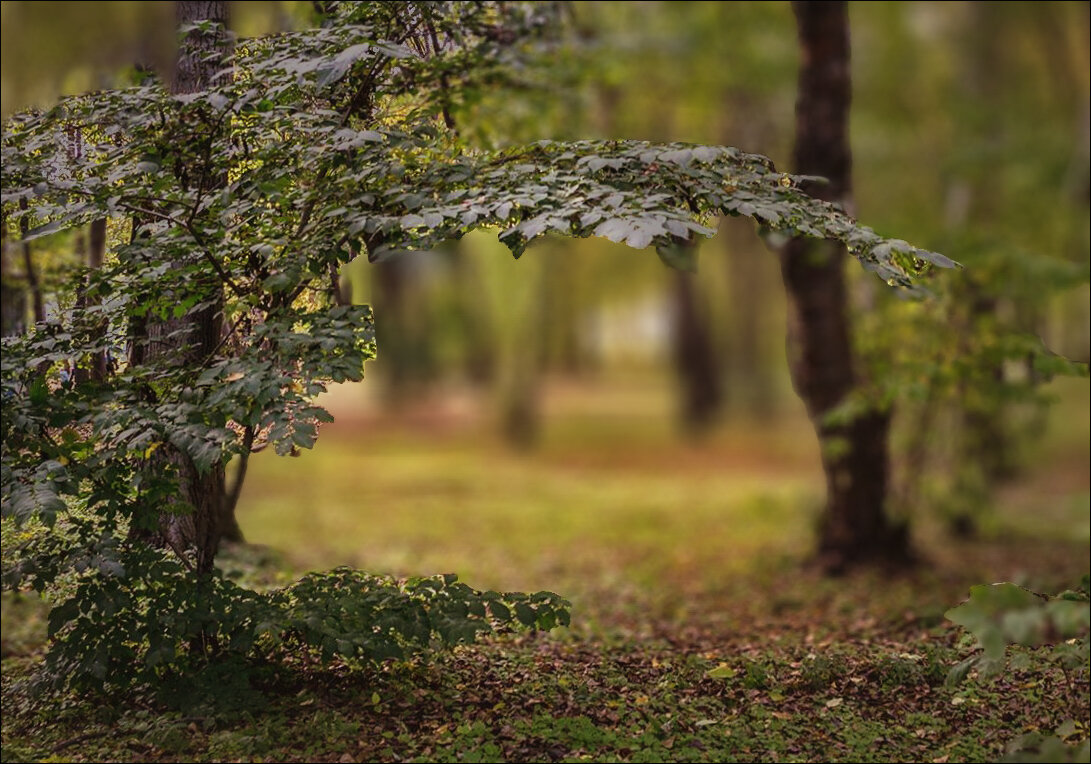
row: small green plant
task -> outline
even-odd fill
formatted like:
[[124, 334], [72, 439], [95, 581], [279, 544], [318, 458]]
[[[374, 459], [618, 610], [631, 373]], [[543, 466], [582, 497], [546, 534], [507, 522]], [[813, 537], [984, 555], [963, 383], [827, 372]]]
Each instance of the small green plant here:
[[762, 661], [744, 659], [741, 671], [742, 675], [741, 682], [745, 688], [750, 689], [767, 690], [776, 683], [775, 675], [768, 664]]
[[810, 690], [815, 691], [827, 689], [832, 683], [847, 673], [848, 667], [842, 658], [825, 654], [809, 653], [801, 663], [801, 682], [804, 687]]
[[[1005, 671], [1025, 669], [1043, 663], [1061, 669], [1074, 707], [1078, 702], [1074, 679], [1081, 674], [1085, 680], [1091, 667], [1091, 644], [1088, 639], [1091, 628], [1091, 577], [1085, 575], [1075, 589], [1067, 590], [1056, 596], [1047, 596], [1011, 583], [973, 586], [968, 601], [946, 612], [946, 617], [967, 630], [976, 638], [976, 652], [950, 669], [947, 681], [951, 686], [964, 681], [972, 670], [985, 677], [998, 675]], [[1016, 739], [1009, 747], [1009, 761], [1087, 761], [1088, 730], [1085, 722], [1069, 720], [1052, 735], [1035, 734]], [[1030, 648], [1009, 652], [1009, 647]]]
[[[1014, 645], [1032, 648], [1050, 646], [1048, 651], [1036, 653], [1064, 670], [1087, 669], [1089, 655], [1088, 633], [1091, 628], [1091, 603], [1088, 596], [1089, 576], [1084, 576], [1077, 588], [1052, 597], [1037, 593], [1012, 583], [972, 586], [969, 599], [945, 614], [948, 619], [962, 626], [976, 638], [979, 651], [956, 665], [951, 671], [948, 678], [950, 683], [957, 684], [973, 669], [986, 676], [1000, 674], [1008, 665], [1008, 647]], [[1016, 663], [1021, 664], [1025, 658], [1016, 658]]]
[[908, 654], [899, 654], [895, 655], [885, 655], [880, 658], [876, 669], [881, 686], [885, 689], [914, 685], [920, 683], [924, 677], [923, 659], [919, 656]]

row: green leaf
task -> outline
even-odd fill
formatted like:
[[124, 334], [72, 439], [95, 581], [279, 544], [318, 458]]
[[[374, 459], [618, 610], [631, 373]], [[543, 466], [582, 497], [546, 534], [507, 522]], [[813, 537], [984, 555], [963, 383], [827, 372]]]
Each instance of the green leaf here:
[[736, 671], [725, 663], [720, 663], [718, 666], [706, 672], [706, 676], [712, 679], [726, 680], [735, 677]]
[[957, 664], [949, 670], [946, 679], [946, 683], [948, 687], [952, 687], [956, 686], [964, 681], [970, 672], [978, 663], [980, 656], [976, 655], [967, 658]]
[[537, 621], [537, 614], [533, 608], [523, 602], [516, 602], [514, 605], [515, 612], [519, 622], [528, 627], [534, 626]]
[[661, 261], [670, 268], [681, 271], [693, 273], [697, 272], [698, 248], [690, 242], [674, 242], [656, 247], [656, 251]]
[[492, 615], [502, 623], [507, 623], [511, 621], [512, 615], [509, 609], [502, 603], [496, 600], [488, 602], [488, 607]]

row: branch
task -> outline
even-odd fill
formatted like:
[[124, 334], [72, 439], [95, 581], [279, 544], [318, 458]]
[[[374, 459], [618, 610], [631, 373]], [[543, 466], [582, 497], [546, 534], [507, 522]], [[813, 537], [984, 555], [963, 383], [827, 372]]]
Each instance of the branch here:
[[168, 222], [187, 231], [194, 239], [198, 246], [201, 256], [206, 259], [216, 272], [218, 276], [231, 290], [237, 297], [242, 297], [246, 294], [231, 278], [216, 259], [212, 256], [199, 233], [191, 224], [179, 220], [171, 215], [150, 210], [120, 201], [119, 206], [135, 214], [146, 215]]
[[243, 320], [247, 318], [247, 313], [243, 312], [235, 321], [229, 329], [223, 336], [217, 344], [206, 356], [206, 360], [213, 358], [232, 336], [236, 335], [237, 331]]
[[[441, 89], [441, 110], [445, 125], [450, 130], [458, 137], [459, 133], [455, 122], [450, 112], [449, 106], [448, 93], [450, 88], [449, 81], [446, 72], [441, 69], [440, 79]], [[437, 34], [430, 18], [425, 22], [431, 41], [433, 56], [439, 58], [440, 47]]]
[[243, 450], [239, 455], [240, 460], [233, 484], [225, 497], [225, 509], [227, 513], [233, 514], [240, 496], [247, 470], [249, 457], [252, 452], [255, 433], [253, 426], [247, 426], [244, 431]]

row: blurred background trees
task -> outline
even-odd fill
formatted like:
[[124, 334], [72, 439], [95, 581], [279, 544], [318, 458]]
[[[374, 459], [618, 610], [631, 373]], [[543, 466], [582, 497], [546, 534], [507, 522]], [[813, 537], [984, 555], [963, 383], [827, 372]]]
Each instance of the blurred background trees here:
[[[954, 532], [969, 533], [981, 525], [991, 492], [1021, 466], [1043, 421], [1044, 381], [1065, 368], [1043, 349], [1087, 362], [1089, 341], [1088, 12], [1087, 3], [857, 3], [850, 7], [853, 97], [849, 134], [854, 161], [855, 213], [881, 233], [892, 233], [965, 262], [967, 270], [935, 280], [936, 299], [924, 303], [899, 300], [865, 274], [847, 273], [848, 318], [866, 387], [845, 405], [893, 407], [891, 510], [898, 516], [937, 510]], [[726, 219], [717, 238], [701, 247], [694, 273], [665, 269], [656, 259], [601, 240], [558, 240], [539, 245], [516, 264], [488, 233], [473, 234], [444, 250], [376, 265], [357, 260], [343, 274], [344, 291], [375, 306], [380, 351], [364, 390], [353, 394], [364, 417], [395, 409], [402, 421], [430, 427], [489, 421], [488, 430], [521, 449], [544, 448], [567, 437], [561, 408], [586, 400], [592, 428], [616, 426], [621, 438], [639, 439], [647, 422], [658, 436], [695, 439], [695, 452], [782, 421], [806, 427], [789, 379], [784, 343], [786, 304], [775, 255], [748, 226]], [[793, 169], [791, 154], [799, 56], [794, 17], [789, 3], [556, 3], [571, 32], [541, 46], [536, 64], [454, 106], [450, 115], [465, 140], [482, 145], [579, 137], [673, 140], [728, 144], [769, 155], [785, 170]], [[3, 113], [132, 76], [133, 63], [169, 68], [173, 55], [168, 4], [3, 2]], [[2, 282], [5, 333], [19, 331], [58, 299], [50, 287], [79, 255], [76, 240], [41, 239], [25, 252], [16, 230], [5, 229]], [[231, 22], [243, 34], [315, 24], [315, 5], [301, 2], [234, 3]], [[625, 415], [632, 425], [603, 423], [612, 400], [638, 388], [643, 408]]]

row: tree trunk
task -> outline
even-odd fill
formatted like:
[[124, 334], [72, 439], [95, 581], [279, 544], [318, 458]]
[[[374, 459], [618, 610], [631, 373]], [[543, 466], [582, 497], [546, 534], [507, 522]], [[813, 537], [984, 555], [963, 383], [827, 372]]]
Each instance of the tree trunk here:
[[432, 343], [431, 318], [425, 309], [419, 267], [423, 264], [413, 255], [402, 255], [373, 265], [372, 300], [375, 316], [376, 343], [379, 349], [378, 367], [383, 373], [386, 401], [395, 408], [400, 408], [426, 391], [435, 374], [435, 361]]
[[727, 272], [729, 329], [726, 356], [728, 363], [721, 363], [721, 371], [725, 378], [724, 387], [728, 390], [731, 415], [741, 414], [758, 421], [764, 421], [776, 414], [778, 403], [776, 366], [765, 343], [771, 329], [768, 325], [770, 303], [775, 304], [780, 295], [774, 296], [773, 291], [779, 288], [775, 266], [765, 253], [754, 250], [755, 237], [750, 222], [734, 218], [723, 218], [718, 235], [726, 250], [725, 267]]
[[[32, 300], [34, 319], [35, 323], [40, 323], [45, 321], [44, 297], [38, 272], [33, 263], [31, 244], [25, 239], [29, 232], [29, 218], [24, 214], [20, 219], [19, 223], [21, 240], [20, 244], [23, 258], [24, 274]], [[26, 198], [20, 198], [20, 209], [25, 212], [28, 206]]]
[[[195, 554], [195, 571], [201, 577], [211, 572], [225, 522], [222, 517], [227, 503], [224, 465], [217, 460], [206, 472], [199, 470], [188, 455], [176, 448], [165, 446], [157, 451], [165, 469], [170, 469], [178, 481], [178, 498], [184, 512], [171, 511], [160, 514], [157, 532], [150, 541], [167, 546], [180, 555], [192, 550]], [[179, 27], [207, 19], [221, 25], [216, 32], [189, 31], [182, 41], [171, 85], [172, 94], [196, 93], [209, 86], [215, 74], [221, 70], [228, 43], [226, 35], [227, 3], [221, 1], [176, 2], [177, 20]], [[222, 335], [222, 284], [207, 284], [208, 291], [219, 294], [215, 304], [163, 322], [149, 322], [146, 329], [148, 342], [144, 357], [145, 362], [181, 363], [191, 368], [198, 368], [208, 362]], [[221, 179], [205, 178], [200, 181], [215, 186]]]
[[[102, 268], [105, 257], [107, 230], [107, 218], [99, 218], [90, 223], [88, 239], [88, 266], [93, 272]], [[94, 354], [91, 360], [90, 376], [93, 381], [100, 382], [105, 380], [109, 372], [109, 365], [106, 351], [101, 351]], [[105, 337], [107, 329], [106, 323], [104, 321], [98, 337]]]
[[723, 393], [721, 370], [707, 317], [703, 315], [698, 302], [697, 284], [693, 272], [673, 271], [674, 283], [673, 359], [681, 391], [681, 422], [686, 435], [697, 438], [706, 435], [722, 409]]
[[[75, 247], [77, 255], [92, 272], [101, 269], [104, 260], [106, 239], [106, 218], [101, 218], [92, 222], [87, 231], [82, 230], [77, 233]], [[75, 370], [77, 383], [82, 384], [90, 381], [101, 382], [105, 380], [107, 375], [107, 360], [105, 351], [94, 352], [86, 363], [81, 359]], [[85, 279], [79, 287], [76, 299], [79, 306], [84, 309], [98, 303], [98, 299], [88, 295], [89, 280]], [[106, 322], [101, 322], [96, 330], [96, 337], [100, 339], [105, 337], [107, 329]]]
[[489, 301], [481, 299], [480, 290], [481, 276], [476, 263], [466, 252], [456, 249], [450, 262], [454, 282], [456, 305], [464, 338], [465, 356], [463, 361], [466, 378], [472, 386], [484, 389], [494, 382], [496, 374], [496, 342], [490, 331]]
[[[908, 561], [908, 536], [889, 522], [884, 508], [887, 497], [889, 410], [870, 410], [843, 424], [830, 424], [826, 417], [856, 386], [843, 268], [845, 252], [839, 244], [795, 238], [781, 250], [781, 268], [789, 303], [788, 337], [790, 365], [794, 387], [803, 400], [820, 440], [827, 485], [827, 501], [820, 528], [819, 559], [826, 570], [833, 573], [860, 563]], [[795, 171], [827, 177], [827, 185], [809, 184], [805, 191], [825, 200], [847, 202], [851, 192], [851, 156], [847, 132], [851, 93], [847, 3], [797, 0], [792, 5], [796, 17], [802, 57], [796, 107]]]
[[7, 233], [6, 215], [0, 223], [0, 336], [10, 336], [22, 334], [26, 328], [26, 296], [22, 282], [13, 272], [9, 255]]

